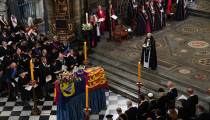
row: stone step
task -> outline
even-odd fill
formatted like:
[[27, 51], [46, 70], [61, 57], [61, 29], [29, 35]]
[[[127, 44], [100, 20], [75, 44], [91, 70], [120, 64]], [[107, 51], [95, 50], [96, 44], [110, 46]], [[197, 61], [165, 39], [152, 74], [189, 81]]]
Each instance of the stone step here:
[[195, 16], [203, 17], [208, 18], [210, 18], [210, 13], [208, 12], [201, 11], [190, 8], [189, 7], [188, 12], [189, 14]]
[[[111, 60], [105, 57], [102, 57], [98, 55], [95, 56], [94, 54], [90, 57], [89, 61], [95, 65], [99, 65], [97, 66], [103, 65], [101, 66], [105, 69], [108, 82], [113, 82], [113, 84], [118, 85], [120, 85], [120, 87], [124, 86], [126, 89], [133, 93], [136, 93], [137, 92], [137, 88], [136, 83], [138, 79], [138, 77], [137, 70], [132, 69], [126, 66], [120, 65], [123, 64], [114, 60]], [[155, 98], [157, 98], [159, 97], [156, 91], [157, 91], [157, 89], [161, 87], [167, 91], [168, 90], [166, 85], [168, 80], [162, 80], [162, 78], [158, 78], [158, 80], [156, 76], [153, 76], [153, 77], [149, 79], [142, 77], [142, 82], [143, 80], [144, 85], [141, 89], [141, 92], [145, 94], [151, 92], [155, 94]], [[199, 95], [199, 103], [205, 106], [209, 104], [208, 103], [206, 100], [206, 94], [200, 93], [196, 91], [195, 90], [195, 94]], [[178, 90], [179, 94], [179, 96], [183, 94], [183, 95], [188, 96], [186, 92], [186, 88], [184, 86], [180, 86], [179, 84], [174, 83], [174, 87], [175, 85]], [[145, 76], [147, 73], [149, 72], [145, 72]], [[132, 98], [133, 100], [133, 96], [128, 98]], [[142, 76], [144, 76], [143, 73]], [[118, 91], [120, 94], [119, 90]]]
[[[145, 73], [150, 76], [153, 76], [155, 78], [157, 77], [165, 80], [174, 82], [189, 88], [193, 88], [193, 89], [205, 94], [205, 90], [209, 87], [208, 85], [204, 86], [202, 83], [202, 85], [198, 82], [186, 79], [181, 79], [183, 78], [176, 79], [177, 76], [173, 75], [167, 76], [167, 72], [162, 72], [164, 71], [159, 72], [158, 70], [154, 71], [145, 69], [141, 69], [142, 73], [142, 75], [143, 77]], [[125, 62], [125, 60], [121, 60], [110, 56], [105, 54], [98, 51], [94, 51], [97, 53], [91, 55], [90, 57], [96, 58], [101, 61], [99, 62], [111, 64], [113, 66], [115, 66], [123, 68], [125, 66], [127, 71], [137, 74], [137, 72], [138, 68], [137, 63], [133, 63]], [[203, 87], [198, 87], [198, 86], [202, 86]]]

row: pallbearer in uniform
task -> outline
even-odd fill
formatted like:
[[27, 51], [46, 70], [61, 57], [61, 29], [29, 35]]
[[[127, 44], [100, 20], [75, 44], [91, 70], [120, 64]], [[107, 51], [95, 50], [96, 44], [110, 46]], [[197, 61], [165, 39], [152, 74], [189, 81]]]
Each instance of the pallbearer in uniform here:
[[151, 33], [148, 33], [144, 43], [143, 46], [141, 60], [141, 62], [143, 66], [144, 67], [149, 69], [150, 68], [153, 70], [155, 70], [157, 66], [157, 61], [156, 46], [155, 41]]
[[168, 82], [168, 88], [170, 89], [168, 93], [167, 94], [168, 106], [170, 106], [170, 105], [174, 107], [175, 107], [175, 102], [176, 98], [178, 95], [177, 89], [173, 87], [173, 83], [172, 82]]
[[162, 28], [162, 27], [166, 25], [165, 20], [165, 16], [164, 9], [162, 4], [162, 0], [158, 0], [158, 3], [155, 4], [155, 14], [156, 18], [155, 16], [156, 22], [156, 30], [158, 30]]
[[153, 32], [154, 31], [156, 26], [155, 25], [155, 11], [154, 4], [153, 0], [151, 0], [150, 3], [149, 7], [148, 8], [148, 16], [150, 27], [151, 32]]
[[146, 119], [148, 115], [148, 113], [147, 113], [150, 106], [148, 101], [145, 101], [145, 96], [144, 95], [140, 95], [139, 99], [141, 102], [138, 107], [138, 111], [137, 116], [138, 120], [146, 120]]
[[[102, 10], [100, 5], [99, 4], [97, 12], [99, 20], [100, 18], [104, 18], [105, 21], [106, 17], [104, 11]], [[103, 36], [104, 33], [105, 25], [104, 21], [102, 22], [101, 23], [100, 31]]]

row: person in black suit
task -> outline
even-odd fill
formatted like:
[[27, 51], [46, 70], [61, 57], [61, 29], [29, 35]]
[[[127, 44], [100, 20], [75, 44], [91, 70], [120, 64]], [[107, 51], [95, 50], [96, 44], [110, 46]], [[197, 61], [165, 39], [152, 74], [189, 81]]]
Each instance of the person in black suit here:
[[[50, 64], [49, 59], [49, 54], [48, 56], [47, 51], [48, 50], [44, 49], [43, 48], [42, 53], [40, 56], [40, 59], [43, 57], [45, 57]], [[41, 61], [42, 60], [40, 60], [40, 61]]]
[[16, 44], [18, 41], [17, 36], [16, 36], [14, 31], [11, 31], [11, 35], [9, 37], [9, 41], [11, 41]]
[[51, 65], [47, 64], [47, 60], [44, 56], [43, 58], [42, 56], [41, 61], [39, 65], [39, 84], [41, 88], [42, 92], [42, 94], [44, 97], [49, 96], [48, 94], [48, 90], [49, 86], [48, 85], [50, 84], [46, 83], [46, 79], [49, 79], [51, 77], [50, 74], [50, 66]]
[[42, 47], [44, 40], [45, 36], [42, 34], [40, 36], [40, 40], [39, 38], [38, 42]]
[[170, 89], [168, 93], [167, 94], [168, 106], [173, 105], [175, 108], [175, 100], [178, 95], [177, 89], [173, 87], [173, 83], [172, 82], [168, 82], [168, 88]]
[[19, 34], [17, 34], [17, 40], [18, 42], [22, 42], [22, 41], [26, 40], [26, 38], [25, 34], [21, 28], [19, 31]]
[[50, 46], [48, 42], [49, 39], [48, 38], [44, 38], [43, 43], [41, 46], [42, 51], [44, 49], [46, 49], [48, 53], [52, 52], [50, 50]]
[[122, 113], [122, 110], [119, 106], [116, 110], [119, 116], [116, 120], [128, 120], [128, 119], [127, 115]]
[[24, 54], [20, 52], [22, 51], [20, 50], [22, 49], [18, 48], [16, 53], [13, 55], [13, 59], [14, 61], [17, 65], [17, 69], [18, 71], [22, 69], [24, 69], [24, 61], [23, 63], [24, 58]]
[[0, 57], [5, 56], [6, 52], [10, 53], [10, 49], [9, 48], [6, 41], [3, 41], [2, 43], [2, 47], [0, 49]]
[[23, 25], [22, 27], [18, 22], [17, 25], [15, 28], [15, 32], [17, 32], [21, 30], [25, 30], [24, 29]]
[[70, 51], [68, 55], [67, 56], [67, 63], [66, 64], [68, 68], [68, 71], [70, 71], [75, 67], [73, 66], [78, 65], [76, 61], [76, 56], [74, 56], [74, 50], [72, 49], [70, 49]]
[[210, 119], [208, 114], [204, 112], [204, 107], [202, 106], [197, 106], [198, 118], [198, 120], [210, 120]]
[[27, 45], [29, 49], [33, 49], [31, 48], [35, 47], [35, 45], [37, 41], [34, 34], [32, 33], [31, 32], [29, 39], [28, 40], [28, 44]]
[[165, 116], [166, 117], [167, 103], [167, 95], [166, 97], [164, 89], [160, 88], [158, 90], [158, 95], [159, 93], [160, 97], [157, 101], [157, 109], [160, 109], [161, 111], [161, 116]]
[[136, 117], [138, 110], [137, 108], [132, 106], [132, 103], [129, 99], [126, 103], [128, 108], [129, 109], [125, 111], [125, 114], [127, 114], [128, 120], [137, 120], [137, 117]]
[[188, 95], [190, 96], [187, 100], [188, 103], [190, 108], [189, 111], [190, 109], [190, 117], [195, 117], [196, 115], [196, 106], [198, 103], [198, 96], [196, 95], [194, 95], [193, 90], [192, 88], [188, 88], [187, 91]]
[[9, 39], [8, 35], [7, 34], [5, 29], [4, 31], [3, 29], [2, 34], [0, 37], [0, 43], [2, 46], [2, 42], [5, 41], [8, 43]]
[[166, 118], [162, 116], [161, 115], [161, 110], [157, 109], [155, 110], [156, 120], [166, 120]]
[[178, 119], [187, 120], [191, 119], [190, 118], [189, 116], [190, 116], [189, 106], [186, 100], [185, 99], [181, 99], [179, 100], [181, 103], [181, 105], [178, 105]]
[[84, 57], [83, 50], [84, 49], [80, 48], [78, 50], [77, 56], [76, 54], [77, 58], [78, 66], [83, 65], [83, 62], [85, 58]]
[[139, 98], [139, 99], [141, 102], [138, 107], [138, 109], [137, 118], [141, 120], [145, 120], [147, 118], [148, 114], [148, 110], [150, 106], [148, 101], [145, 101], [145, 96], [144, 95], [140, 95]]

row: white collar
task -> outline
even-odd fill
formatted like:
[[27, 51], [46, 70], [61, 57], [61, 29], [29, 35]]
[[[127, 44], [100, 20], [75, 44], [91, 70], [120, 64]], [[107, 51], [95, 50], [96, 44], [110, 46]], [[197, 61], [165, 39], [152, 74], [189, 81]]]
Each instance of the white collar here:
[[3, 46], [5, 50], [6, 48], [7, 50], [7, 47]]

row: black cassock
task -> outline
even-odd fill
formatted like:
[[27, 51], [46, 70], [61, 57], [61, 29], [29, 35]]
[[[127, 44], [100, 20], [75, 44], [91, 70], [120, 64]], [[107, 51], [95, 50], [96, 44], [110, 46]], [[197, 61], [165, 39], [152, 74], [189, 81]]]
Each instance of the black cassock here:
[[151, 33], [152, 32], [154, 31], [156, 26], [155, 25], [155, 14], [151, 13], [154, 11], [155, 11], [154, 5], [153, 7], [149, 6], [151, 7], [148, 7], [148, 16]]
[[[148, 63], [150, 68], [154, 70], [156, 69], [157, 65], [157, 61], [156, 48], [155, 41], [153, 37], [150, 38], [150, 44], [149, 42], [150, 47], [145, 48], [144, 46], [142, 50], [141, 63], [144, 67], [146, 65], [143, 65], [147, 62]], [[149, 38], [146, 38], [144, 44], [147, 44], [147, 42]]]
[[187, 6], [185, 9], [185, 2], [184, 1], [186, 0], [179, 0], [176, 13], [175, 15], [175, 19], [176, 21], [180, 21], [186, 19], [186, 18], [188, 15], [187, 16], [188, 11]]
[[[108, 8], [107, 6], [106, 13], [106, 20], [105, 18], [106, 30], [108, 30], [109, 32], [110, 26], [110, 13], [111, 12], [111, 14], [111, 16], [115, 14], [115, 12], [113, 8], [111, 10], [111, 11], [110, 11], [109, 6]], [[112, 22], [112, 28], [114, 28], [117, 24], [117, 20], [115, 20], [111, 18]]]
[[21, 100], [25, 101], [26, 100], [30, 100], [30, 91], [26, 90], [24, 86], [23, 88], [23, 85], [27, 85], [29, 83], [29, 79], [28, 81], [26, 75], [24, 78], [20, 77], [19, 77], [18, 81], [20, 89], [21, 95]]
[[89, 23], [93, 26], [93, 29], [89, 31], [90, 42], [90, 46], [93, 47], [97, 46], [97, 34], [96, 25], [94, 25], [94, 21], [90, 21], [89, 19]]
[[163, 5], [158, 3], [155, 3], [155, 12], [156, 26], [156, 30], [158, 30], [162, 28], [162, 27], [166, 25], [165, 22], [165, 16], [164, 12], [161, 12], [162, 9], [163, 11]]
[[147, 33], [147, 21], [145, 16], [141, 10], [140, 9], [137, 15], [137, 27], [136, 34], [139, 36], [143, 35]]
[[129, 0], [128, 8], [127, 15], [127, 19], [126, 23], [129, 27], [131, 24], [131, 22], [134, 16], [132, 15], [134, 15], [133, 6], [133, 0]]

